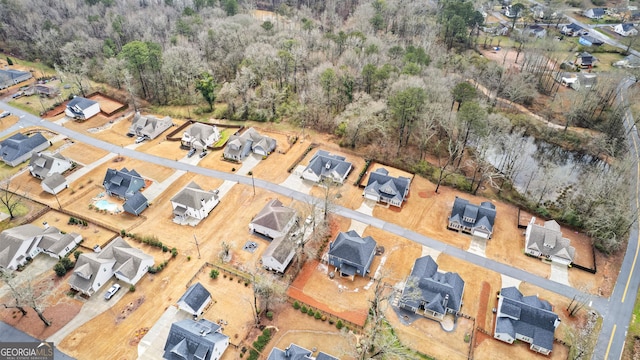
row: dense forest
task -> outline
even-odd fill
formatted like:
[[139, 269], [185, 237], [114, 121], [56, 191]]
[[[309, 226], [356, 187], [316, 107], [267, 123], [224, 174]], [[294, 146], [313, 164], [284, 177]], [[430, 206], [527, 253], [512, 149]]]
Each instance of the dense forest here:
[[[608, 165], [593, 166], [583, 173], [579, 185], [564, 189], [555, 201], [543, 201], [545, 193], [561, 186], [548, 178], [544, 170], [529, 180], [525, 194], [513, 196], [508, 183], [526, 167], [521, 158], [524, 135], [544, 135], [563, 143], [572, 142], [569, 132], [536, 127], [522, 117], [504, 113], [496, 106], [496, 96], [528, 106], [537, 95], [553, 96], [557, 90], [553, 65], [559, 63], [553, 41], [536, 47], [520, 46], [522, 65], [518, 70], [508, 69], [479, 55], [474, 49], [481, 46], [483, 18], [478, 5], [468, 0], [415, 1], [407, 0], [291, 0], [285, 1], [197, 0], [0, 0], [0, 46], [3, 51], [25, 59], [42, 61], [56, 69], [64, 81], [74, 83], [80, 94], [89, 90], [89, 79], [121, 89], [135, 108], [137, 98], [154, 105], [208, 104], [197, 108], [198, 114], [212, 112], [211, 116], [235, 120], [282, 121], [336, 135], [342, 145], [354, 148], [365, 156], [389, 162], [429, 177], [438, 184], [448, 184], [475, 193], [485, 187], [539, 213], [588, 230], [598, 247], [607, 252], [618, 250], [632, 222], [627, 200], [629, 161], [625, 160], [623, 108], [615, 103], [617, 80], [601, 81], [593, 91], [572, 94], [564, 119], [566, 126], [591, 127], [600, 134], [579, 145], [595, 156], [608, 159]], [[497, 167], [487, 159], [490, 147], [498, 147], [506, 159]], [[273, 10], [268, 20], [260, 19], [255, 10]], [[488, 93], [489, 99], [471, 84], [480, 84]]]

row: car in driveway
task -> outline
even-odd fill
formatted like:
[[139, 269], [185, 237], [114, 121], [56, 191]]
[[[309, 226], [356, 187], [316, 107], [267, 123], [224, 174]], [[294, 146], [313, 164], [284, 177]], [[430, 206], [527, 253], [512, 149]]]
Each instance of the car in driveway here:
[[202, 151], [199, 155], [200, 158], [202, 158], [206, 156], [207, 154], [207, 152], [206, 151]]
[[190, 158], [195, 154], [196, 150], [197, 149], [193, 148], [187, 153], [187, 157]]
[[136, 138], [135, 143], [138, 144], [143, 142], [147, 139], [146, 138], [145, 136], [141, 136]]
[[11, 113], [7, 111], [2, 111], [4, 112], [0, 113], [0, 119], [3, 118], [7, 117], [11, 115]]
[[121, 286], [118, 284], [113, 284], [105, 294], [105, 300], [109, 300], [120, 290]]

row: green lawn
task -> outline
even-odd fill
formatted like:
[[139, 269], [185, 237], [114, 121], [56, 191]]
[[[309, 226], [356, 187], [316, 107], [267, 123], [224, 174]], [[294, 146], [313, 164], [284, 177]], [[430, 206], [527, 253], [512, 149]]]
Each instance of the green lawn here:
[[[636, 297], [636, 301], [634, 306], [633, 315], [628, 328], [627, 333], [627, 339], [625, 343], [625, 347], [624, 352], [628, 354], [629, 359], [633, 353], [634, 338], [637, 336], [640, 336], [640, 293], [638, 293]], [[623, 325], [622, 323], [618, 325]]]
[[217, 147], [221, 146], [226, 143], [227, 139], [238, 129], [223, 128], [220, 132], [220, 139], [211, 147]]
[[44, 64], [39, 62], [32, 62], [16, 58], [0, 52], [0, 57], [2, 60], [2, 64], [6, 63], [6, 58], [9, 57], [15, 65], [20, 65], [20, 66], [34, 70], [33, 77], [51, 76], [56, 75], [56, 71]]

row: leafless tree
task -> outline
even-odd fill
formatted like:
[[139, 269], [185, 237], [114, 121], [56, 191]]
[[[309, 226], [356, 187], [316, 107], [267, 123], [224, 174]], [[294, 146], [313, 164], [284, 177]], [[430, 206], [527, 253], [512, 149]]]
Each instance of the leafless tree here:
[[11, 305], [3, 304], [4, 308], [16, 308], [21, 311], [23, 315], [28, 315], [23, 307], [29, 307], [33, 309], [45, 326], [50, 326], [51, 322], [44, 316], [42, 303], [45, 297], [49, 295], [50, 291], [50, 285], [43, 287], [35, 288], [30, 278], [20, 283], [16, 283], [12, 272], [8, 271], [0, 271], [0, 278], [9, 289], [15, 304]]
[[22, 205], [24, 199], [23, 196], [19, 195], [18, 192], [21, 186], [19, 183], [16, 188], [12, 190], [10, 188], [12, 182], [10, 178], [1, 179], [0, 184], [0, 203], [7, 211], [9, 213], [10, 219], [14, 219], [16, 210]]

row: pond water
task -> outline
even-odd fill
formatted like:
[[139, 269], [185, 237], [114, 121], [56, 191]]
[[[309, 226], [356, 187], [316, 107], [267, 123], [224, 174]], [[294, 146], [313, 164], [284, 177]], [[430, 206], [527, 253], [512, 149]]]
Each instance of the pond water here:
[[120, 209], [118, 205], [114, 203], [112, 203], [106, 200], [102, 199], [95, 202], [94, 204], [98, 209], [103, 210], [105, 210], [114, 213], [120, 212]]
[[558, 146], [527, 136], [518, 141], [522, 141], [516, 155], [512, 157], [518, 160], [510, 160], [509, 154], [499, 146], [492, 147], [487, 153], [486, 160], [498, 169], [504, 169], [509, 165], [505, 164], [511, 161], [514, 175], [512, 182], [517, 191], [523, 194], [528, 193], [537, 197], [541, 195], [543, 200], [555, 200], [560, 192], [564, 189], [578, 183], [582, 174], [589, 168], [607, 166], [601, 160], [586, 153], [566, 150]]

